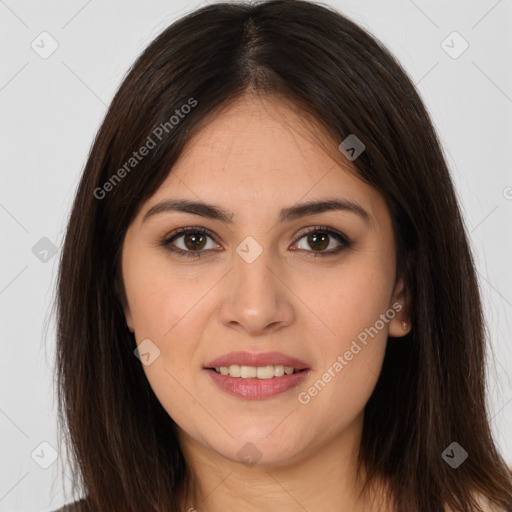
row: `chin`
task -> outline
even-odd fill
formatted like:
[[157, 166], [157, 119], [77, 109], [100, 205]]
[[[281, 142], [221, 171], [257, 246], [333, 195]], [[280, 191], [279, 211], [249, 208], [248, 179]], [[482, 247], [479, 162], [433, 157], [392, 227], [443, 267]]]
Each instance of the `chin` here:
[[299, 456], [299, 448], [296, 441], [285, 434], [285, 433], [273, 436], [269, 434], [275, 426], [266, 430], [263, 434], [251, 436], [246, 433], [237, 437], [235, 432], [230, 432], [234, 435], [234, 439], [230, 440], [229, 446], [211, 446], [219, 452], [218, 453], [234, 462], [242, 464], [249, 467], [272, 467], [286, 465], [295, 461]]

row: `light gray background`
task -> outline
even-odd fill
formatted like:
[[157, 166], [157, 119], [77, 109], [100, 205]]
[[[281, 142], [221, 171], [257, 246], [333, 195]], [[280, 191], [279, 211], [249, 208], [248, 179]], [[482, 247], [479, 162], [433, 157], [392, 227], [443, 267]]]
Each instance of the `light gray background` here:
[[[63, 453], [45, 470], [39, 465], [52, 462], [50, 445], [59, 453], [56, 431], [56, 409], [53, 385], [54, 323], [50, 308], [54, 293], [58, 257], [71, 202], [92, 141], [108, 105], [129, 66], [148, 43], [174, 19], [208, 2], [91, 0], [30, 1], [0, 0], [1, 66], [0, 70], [1, 146], [0, 224], [2, 232], [0, 280], [1, 342], [0, 373], [0, 511], [48, 511], [64, 504], [57, 468], [66, 459]], [[393, 51], [415, 82], [439, 133], [456, 183], [476, 259], [492, 345], [489, 361], [489, 405], [495, 437], [508, 463], [512, 465], [512, 390], [511, 379], [512, 245], [511, 238], [512, 204], [512, 71], [509, 58], [512, 53], [512, 0], [456, 1], [397, 0], [384, 2], [375, 0], [341, 1], [326, 2], [373, 32]], [[36, 256], [31, 250], [45, 236], [55, 245], [58, 253]], [[38, 36], [45, 30], [58, 42], [58, 49], [45, 60], [31, 48], [32, 40], [40, 51], [51, 49], [49, 36]], [[461, 41], [448, 36], [455, 30], [469, 43], [468, 49], [455, 59], [443, 47], [450, 44], [452, 53], [460, 48]]]

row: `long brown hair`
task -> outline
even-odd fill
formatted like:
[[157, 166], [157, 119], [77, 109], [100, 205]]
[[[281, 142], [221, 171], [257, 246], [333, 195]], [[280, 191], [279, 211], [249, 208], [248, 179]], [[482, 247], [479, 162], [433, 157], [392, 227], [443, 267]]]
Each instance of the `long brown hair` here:
[[[396, 239], [398, 275], [404, 276], [413, 329], [404, 340], [389, 339], [382, 372], [366, 408], [359, 463], [368, 469], [368, 485], [376, 476], [386, 479], [398, 512], [480, 511], [474, 499], [477, 494], [508, 510], [512, 510], [512, 473], [499, 455], [491, 434], [485, 399], [485, 331], [474, 263], [451, 178], [433, 125], [415, 87], [393, 55], [367, 31], [326, 5], [298, 0], [276, 0], [257, 3], [222, 3], [206, 6], [179, 19], [158, 36], [138, 58], [115, 95], [90, 152], [71, 211], [60, 262], [57, 292], [57, 372], [59, 416], [72, 469], [74, 495], [86, 491], [82, 509], [106, 512], [179, 511], [178, 495], [194, 483], [177, 440], [176, 425], [151, 390], [139, 360], [134, 355], [135, 337], [126, 330], [123, 309], [125, 298], [120, 269], [120, 253], [126, 231], [143, 203], [158, 189], [190, 137], [220, 108], [250, 90], [286, 98], [325, 128], [335, 149], [351, 133], [365, 144], [365, 151], [352, 163], [359, 176], [382, 194], [391, 212]], [[469, 453], [466, 461], [453, 469], [441, 455], [455, 441]], [[151, 139], [155, 144], [144, 157], [131, 162], [134, 153]], [[184, 105], [189, 105], [176, 124], [170, 119]]]

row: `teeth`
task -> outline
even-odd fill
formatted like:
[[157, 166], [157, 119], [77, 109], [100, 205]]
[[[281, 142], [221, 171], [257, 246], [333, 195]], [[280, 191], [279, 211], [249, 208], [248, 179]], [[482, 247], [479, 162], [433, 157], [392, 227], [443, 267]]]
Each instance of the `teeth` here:
[[241, 377], [241, 367], [238, 365], [232, 365], [228, 368], [229, 367], [224, 367], [229, 370], [229, 375], [233, 377]]
[[257, 370], [256, 375], [258, 379], [270, 379], [274, 377], [274, 367], [272, 366], [267, 366], [265, 367], [258, 367]]
[[283, 376], [285, 374], [285, 370], [284, 366], [274, 366], [274, 376], [279, 377]]
[[[240, 369], [240, 377], [245, 378], [256, 378], [258, 369], [256, 367], [246, 366], [241, 366]], [[231, 371], [231, 366], [229, 368]]]
[[299, 372], [292, 367], [287, 367], [280, 365], [272, 366], [254, 367], [250, 366], [230, 365], [231, 366], [216, 367], [215, 371], [223, 375], [228, 375], [232, 377], [268, 379], [288, 375]]

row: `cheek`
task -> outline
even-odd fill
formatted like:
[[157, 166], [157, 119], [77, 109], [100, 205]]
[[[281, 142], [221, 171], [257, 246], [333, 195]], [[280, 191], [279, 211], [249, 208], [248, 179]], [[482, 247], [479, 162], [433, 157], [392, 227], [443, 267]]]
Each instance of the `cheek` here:
[[128, 301], [136, 332], [141, 335], [164, 341], [178, 328], [189, 312], [195, 312], [207, 290], [215, 284], [215, 279], [210, 281], [206, 275], [194, 276], [190, 269], [182, 269], [166, 261], [165, 255], [157, 254], [153, 251], [140, 251], [136, 254], [127, 255], [124, 263], [123, 274]]
[[363, 411], [376, 385], [385, 354], [388, 324], [378, 318], [383, 310], [366, 305], [356, 310], [346, 309], [335, 324], [336, 334], [319, 341], [316, 347], [322, 347], [318, 366], [311, 378], [298, 391], [297, 397], [300, 407], [304, 407], [304, 414], [322, 419], [323, 423], [329, 425], [326, 436], [333, 434], [346, 427]]
[[[374, 252], [368, 251], [364, 253], [354, 253], [341, 264], [336, 267], [324, 268], [319, 267], [314, 271], [303, 271], [294, 283], [294, 289], [310, 313], [305, 316], [310, 324], [317, 324], [318, 334], [326, 341], [322, 345], [330, 351], [342, 348], [366, 328], [372, 326], [389, 307], [389, 302], [392, 292], [394, 275], [391, 264], [385, 256], [381, 258]], [[387, 323], [383, 331], [387, 332]]]
[[135, 328], [137, 345], [148, 339], [158, 348], [152, 350], [159, 354], [150, 365], [143, 365], [143, 369], [150, 385], [165, 409], [178, 417], [194, 411], [197, 404], [185, 390], [192, 389], [200, 363], [195, 355], [205, 328], [204, 323], [211, 313], [206, 295], [218, 280], [204, 276], [192, 276], [190, 271], [180, 271], [177, 265], [172, 266], [161, 256], [148, 253], [128, 258], [124, 273], [127, 296]]
[[356, 416], [364, 407], [376, 384], [385, 353], [390, 320], [395, 316], [395, 311], [389, 306], [394, 276], [390, 260], [374, 258], [369, 252], [364, 255], [358, 254], [345, 266], [340, 266], [336, 272], [330, 272], [329, 276], [316, 274], [316, 280], [303, 279], [302, 296], [308, 296], [307, 305], [316, 316], [308, 315], [310, 338], [314, 341], [318, 364], [314, 379], [300, 390], [304, 392], [299, 401], [303, 404], [311, 404], [318, 414], [332, 414], [334, 424]]
[[137, 344], [141, 344], [146, 339], [150, 339], [159, 350], [158, 356], [148, 365], [142, 366], [150, 386], [165, 410], [176, 420], [181, 421], [200, 413], [198, 404], [187, 391], [193, 389], [194, 384], [193, 375], [198, 366], [194, 357], [203, 329], [201, 320], [206, 314], [204, 308], [207, 302], [200, 300], [205, 294], [208, 283], [190, 278], [190, 273], [180, 272], [179, 268], [166, 263], [164, 258], [147, 254], [143, 257], [134, 256], [126, 266], [125, 281], [128, 300], [135, 328]]

